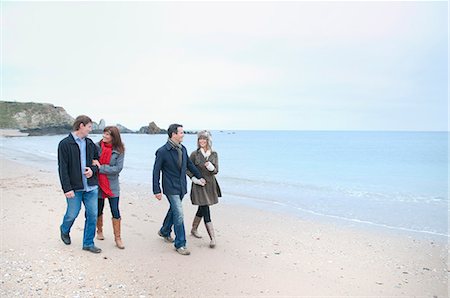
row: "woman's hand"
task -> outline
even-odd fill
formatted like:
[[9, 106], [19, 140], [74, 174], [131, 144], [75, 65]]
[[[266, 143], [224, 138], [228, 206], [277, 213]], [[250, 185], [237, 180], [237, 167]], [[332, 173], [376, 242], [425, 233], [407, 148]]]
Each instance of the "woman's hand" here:
[[210, 162], [208, 161], [204, 164], [207, 169], [212, 172], [213, 171], [215, 170], [215, 166]]
[[201, 186], [205, 186], [206, 182], [207, 181], [203, 178], [199, 179], [194, 176], [191, 179], [194, 184]]
[[99, 167], [100, 167], [100, 164], [98, 160], [93, 160], [92, 163], [92, 165]]

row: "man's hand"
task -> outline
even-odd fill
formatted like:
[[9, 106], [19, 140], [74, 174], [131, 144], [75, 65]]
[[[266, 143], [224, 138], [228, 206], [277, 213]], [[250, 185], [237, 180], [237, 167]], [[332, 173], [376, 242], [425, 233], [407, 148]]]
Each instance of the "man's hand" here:
[[93, 176], [93, 172], [91, 168], [89, 167], [85, 167], [85, 171], [84, 174], [87, 178], [91, 178]]
[[93, 160], [92, 163], [92, 165], [99, 167], [100, 167], [100, 164], [98, 160]]
[[67, 196], [65, 197], [69, 199], [71, 198], [74, 198], [75, 196], [75, 194], [73, 190], [72, 190], [68, 192], [67, 192], [63, 195]]
[[161, 200], [162, 198], [162, 194], [160, 193], [156, 194], [155, 195], [156, 199]]

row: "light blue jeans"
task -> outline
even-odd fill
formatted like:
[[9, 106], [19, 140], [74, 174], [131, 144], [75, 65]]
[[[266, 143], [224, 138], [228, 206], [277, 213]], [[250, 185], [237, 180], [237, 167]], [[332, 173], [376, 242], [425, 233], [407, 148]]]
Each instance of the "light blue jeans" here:
[[65, 234], [69, 234], [72, 226], [80, 211], [82, 201], [85, 207], [85, 222], [83, 240], [83, 247], [90, 247], [94, 246], [94, 239], [97, 220], [98, 198], [98, 189], [96, 189], [88, 192], [84, 191], [75, 191], [75, 198], [66, 198], [67, 204], [67, 208], [63, 220], [61, 227], [61, 231]]
[[163, 236], [169, 236], [171, 232], [173, 225], [175, 234], [175, 239], [174, 244], [175, 248], [179, 248], [185, 246], [186, 246], [186, 240], [184, 224], [184, 218], [182, 206], [182, 201], [183, 197], [179, 195], [166, 195], [168, 199], [170, 204], [170, 208], [167, 213], [160, 231]]

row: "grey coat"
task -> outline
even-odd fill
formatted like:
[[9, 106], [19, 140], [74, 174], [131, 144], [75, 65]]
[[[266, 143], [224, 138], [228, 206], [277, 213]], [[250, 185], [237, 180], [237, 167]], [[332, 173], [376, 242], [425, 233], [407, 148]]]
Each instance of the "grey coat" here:
[[[115, 198], [120, 196], [119, 173], [123, 170], [124, 157], [124, 153], [121, 153], [114, 149], [113, 148], [112, 154], [109, 165], [101, 165], [99, 168], [99, 173], [103, 174], [107, 174], [108, 179], [110, 184], [110, 188]], [[98, 155], [100, 156], [102, 151], [99, 143], [96, 143], [98, 151]], [[103, 198], [101, 188], [99, 186], [98, 197]]]
[[[218, 197], [221, 197], [221, 191], [218, 183], [215, 176], [218, 172], [219, 168], [218, 156], [216, 152], [213, 151], [207, 160], [210, 162], [214, 165], [215, 169], [214, 171], [209, 171], [204, 165], [206, 161], [207, 161], [199, 149], [191, 153], [190, 158], [193, 163], [199, 170], [206, 181], [206, 186], [200, 186], [193, 183], [192, 182], [191, 193], [190, 195], [192, 204], [201, 206], [206, 205], [212, 205], [218, 203]], [[193, 174], [188, 171], [188, 176], [192, 178]]]

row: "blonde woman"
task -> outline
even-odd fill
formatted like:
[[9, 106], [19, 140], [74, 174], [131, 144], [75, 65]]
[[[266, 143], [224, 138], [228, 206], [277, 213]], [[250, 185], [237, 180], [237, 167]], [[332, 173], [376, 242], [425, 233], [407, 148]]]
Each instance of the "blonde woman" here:
[[202, 238], [202, 237], [197, 230], [202, 218], [204, 219], [205, 225], [210, 238], [210, 247], [214, 248], [216, 244], [215, 234], [211, 220], [210, 210], [209, 206], [213, 205], [218, 203], [218, 198], [221, 197], [221, 191], [215, 176], [218, 172], [219, 166], [217, 152], [213, 151], [212, 146], [212, 137], [210, 131], [204, 130], [198, 133], [198, 139], [197, 143], [198, 149], [191, 153], [190, 159], [199, 170], [206, 181], [206, 185], [192, 174], [193, 173], [188, 172], [188, 176], [191, 177], [192, 183], [191, 194], [190, 194], [192, 204], [199, 206], [197, 212], [193, 221], [191, 233], [195, 238]]

